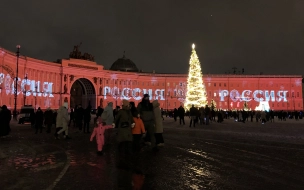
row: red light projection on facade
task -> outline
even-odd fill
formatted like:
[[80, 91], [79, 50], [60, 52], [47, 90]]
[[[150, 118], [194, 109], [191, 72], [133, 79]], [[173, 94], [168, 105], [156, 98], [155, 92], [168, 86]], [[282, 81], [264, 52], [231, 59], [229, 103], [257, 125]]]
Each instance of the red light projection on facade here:
[[[18, 83], [19, 87], [18, 95], [17, 108], [20, 109], [24, 102], [24, 94], [26, 99], [25, 103], [44, 109], [50, 107], [54, 109], [58, 109], [60, 105], [67, 104], [71, 107], [75, 106], [77, 98], [85, 108], [89, 103], [95, 108], [100, 105], [104, 107], [111, 101], [116, 105], [120, 106], [124, 98], [137, 103], [141, 101], [143, 94], [149, 94], [151, 100], [158, 99], [162, 108], [171, 110], [178, 107], [184, 103], [186, 93], [187, 81], [187, 75], [173, 74], [138, 73], [103, 70], [103, 66], [87, 60], [71, 59], [64, 59], [59, 63], [53, 63], [30, 58], [20, 57]], [[286, 110], [303, 110], [302, 87], [302, 76], [247, 75], [204, 75], [203, 79], [206, 90], [207, 100], [209, 105], [213, 99], [219, 109], [243, 109], [245, 104], [251, 110], [261, 109]], [[10, 108], [13, 108], [14, 79], [16, 64], [16, 59], [15, 54], [2, 49], [4, 53], [0, 54], [0, 81], [1, 105], [6, 105]], [[26, 73], [28, 78], [23, 77]]]

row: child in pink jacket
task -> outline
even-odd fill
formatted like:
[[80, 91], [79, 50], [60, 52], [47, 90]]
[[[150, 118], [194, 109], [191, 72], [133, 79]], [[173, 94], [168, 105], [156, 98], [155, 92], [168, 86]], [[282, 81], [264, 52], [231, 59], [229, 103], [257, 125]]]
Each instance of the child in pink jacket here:
[[98, 118], [95, 125], [94, 129], [90, 138], [90, 141], [93, 141], [93, 139], [96, 135], [97, 151], [98, 149], [97, 154], [99, 155], [103, 155], [103, 151], [102, 151], [104, 144], [104, 133], [106, 128], [105, 125], [106, 125], [104, 121], [103, 123], [101, 120], [101, 118]]

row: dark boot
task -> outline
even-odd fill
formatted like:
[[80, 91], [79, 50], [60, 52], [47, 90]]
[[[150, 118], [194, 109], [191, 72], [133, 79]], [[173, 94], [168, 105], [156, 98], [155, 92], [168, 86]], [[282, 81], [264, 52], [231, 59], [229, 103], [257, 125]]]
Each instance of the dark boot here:
[[63, 137], [66, 139], [67, 140], [72, 139], [67, 135]]
[[54, 135], [56, 140], [60, 139], [58, 137], [57, 131]]

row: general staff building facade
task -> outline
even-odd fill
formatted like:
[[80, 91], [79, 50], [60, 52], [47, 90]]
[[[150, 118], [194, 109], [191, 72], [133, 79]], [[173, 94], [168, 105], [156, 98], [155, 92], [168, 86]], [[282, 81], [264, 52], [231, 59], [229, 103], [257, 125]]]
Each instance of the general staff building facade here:
[[[32, 105], [36, 107], [57, 109], [66, 101], [71, 108], [80, 103], [84, 108], [90, 104], [93, 108], [100, 106], [105, 107], [109, 101], [120, 107], [123, 98], [136, 103], [141, 101], [143, 94], [149, 94], [151, 100], [158, 99], [163, 110], [171, 110], [180, 106], [184, 103], [187, 87], [187, 74], [173, 74], [145, 73], [138, 70], [135, 64], [124, 56], [113, 63], [109, 70], [91, 60], [77, 59], [72, 57], [60, 60], [56, 63], [39, 60], [24, 56], [19, 56], [18, 66], [17, 109], [20, 109], [24, 105]], [[261, 110], [265, 109], [280, 110], [303, 110], [302, 76], [297, 75], [208, 75], [204, 74], [203, 77], [208, 102], [214, 101], [218, 109], [228, 110], [243, 109], [246, 102], [248, 108], [252, 110]], [[17, 58], [15, 54], [0, 47], [0, 81], [1, 105], [6, 105], [12, 110], [14, 106], [14, 99]]]

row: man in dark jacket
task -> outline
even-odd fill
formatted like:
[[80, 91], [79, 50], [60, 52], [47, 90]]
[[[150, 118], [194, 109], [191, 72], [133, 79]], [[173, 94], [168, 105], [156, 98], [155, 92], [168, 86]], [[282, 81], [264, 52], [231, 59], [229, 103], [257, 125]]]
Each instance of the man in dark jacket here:
[[185, 109], [181, 106], [178, 108], [178, 113], [180, 120], [180, 126], [182, 123], [182, 121], [185, 126], [184, 116], [185, 114]]
[[194, 105], [192, 105], [192, 107], [190, 109], [190, 120], [191, 118], [190, 122], [190, 126], [188, 127], [191, 127], [192, 123], [193, 121], [193, 124], [194, 128], [197, 120], [198, 110], [198, 109], [194, 107]]
[[85, 110], [84, 113], [84, 127], [83, 132], [86, 133], [90, 133], [89, 129], [90, 125], [91, 115], [91, 109], [89, 105]]
[[1, 138], [3, 136], [7, 136], [9, 134], [10, 130], [11, 113], [11, 111], [7, 109], [7, 106], [5, 105], [3, 105], [1, 110], [0, 113], [0, 119], [1, 123], [0, 128], [0, 134]]
[[150, 145], [155, 142], [155, 139], [154, 134], [155, 130], [154, 126], [155, 124], [154, 117], [153, 106], [149, 99], [149, 95], [148, 94], [144, 94], [144, 96], [142, 100], [138, 105], [137, 110], [144, 124], [145, 128], [147, 132], [146, 134], [145, 141], [147, 145]]
[[39, 129], [40, 129], [40, 133], [42, 133], [43, 122], [43, 118], [44, 116], [42, 111], [40, 107], [39, 107], [35, 115], [35, 126], [36, 130], [35, 134], [37, 134]]
[[211, 110], [210, 109], [208, 106], [209, 105], [206, 105], [205, 110], [206, 124], [207, 125], [209, 125], [209, 119]]
[[75, 111], [75, 118], [76, 124], [80, 131], [82, 130], [83, 120], [84, 114], [84, 110], [81, 105], [78, 105], [77, 109]]
[[45, 132], [50, 133], [51, 131], [51, 127], [53, 123], [53, 111], [49, 108], [45, 111], [44, 116], [44, 123], [47, 127], [47, 131]]

